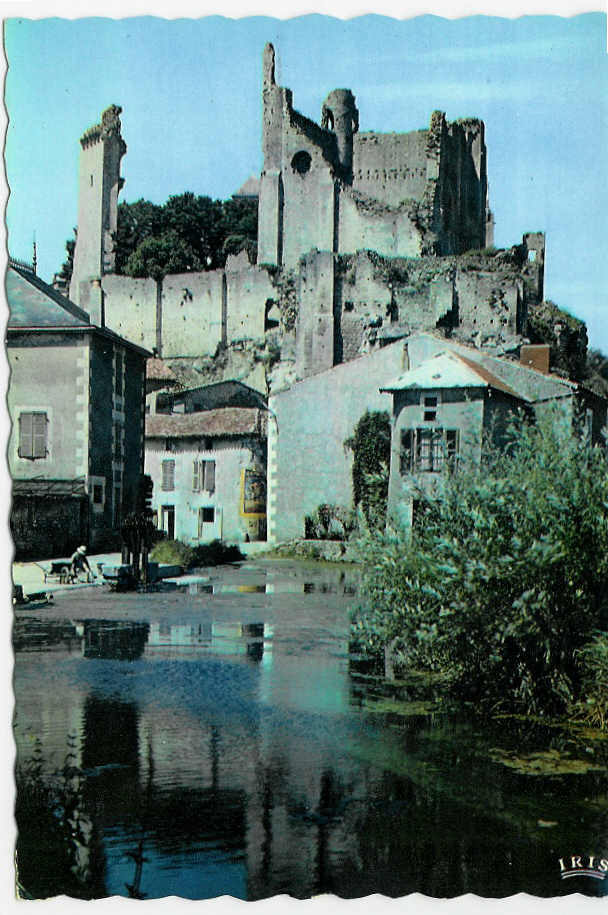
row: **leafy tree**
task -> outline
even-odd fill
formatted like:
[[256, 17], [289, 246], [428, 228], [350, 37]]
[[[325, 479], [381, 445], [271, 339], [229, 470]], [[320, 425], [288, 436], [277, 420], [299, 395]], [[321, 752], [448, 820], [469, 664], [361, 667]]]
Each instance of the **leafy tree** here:
[[115, 238], [115, 272], [133, 276], [151, 276], [158, 280], [168, 273], [215, 269], [224, 265], [227, 256], [247, 249], [250, 260], [255, 261], [257, 234], [257, 202], [253, 200], [236, 200], [220, 201], [186, 192], [172, 197], [163, 205], [159, 206], [142, 199], [134, 203], [121, 203], [118, 208], [118, 227]]
[[150, 237], [143, 240], [127, 261], [124, 269], [126, 274], [136, 277], [151, 277], [159, 281], [168, 273], [179, 273], [191, 270], [198, 271], [203, 269], [201, 262], [191, 247], [173, 230], [169, 230], [157, 237]]
[[511, 431], [506, 453], [485, 445], [481, 464], [464, 466], [443, 478], [443, 498], [433, 501], [416, 492], [425, 509], [411, 530], [395, 521], [385, 530], [369, 530], [361, 540], [365, 564], [362, 605], [354, 617], [354, 632], [362, 650], [375, 651], [390, 643], [404, 664], [445, 673], [448, 689], [460, 698], [474, 701], [480, 708], [495, 707], [537, 713], [561, 711], [581, 693], [581, 672], [576, 655], [608, 621], [608, 467], [605, 451], [576, 436], [557, 411], [533, 426], [518, 422]]
[[144, 240], [161, 235], [165, 229], [163, 207], [141, 199], [133, 203], [120, 203], [118, 208], [117, 231], [114, 238], [115, 258], [115, 269], [117, 273], [127, 272], [125, 268], [128, 260]]
[[65, 244], [67, 256], [66, 260], [62, 265], [58, 274], [60, 280], [67, 290], [69, 287], [73, 270], [74, 254], [76, 242], [76, 230], [74, 230], [74, 237], [67, 240]]

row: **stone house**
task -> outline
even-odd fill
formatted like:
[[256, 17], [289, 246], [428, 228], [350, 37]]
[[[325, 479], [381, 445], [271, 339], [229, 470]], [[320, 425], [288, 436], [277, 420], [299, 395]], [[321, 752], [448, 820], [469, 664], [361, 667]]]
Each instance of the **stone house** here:
[[7, 354], [11, 372], [8, 403], [12, 426], [8, 447], [8, 463], [13, 482], [11, 525], [17, 556], [69, 555], [79, 544], [87, 544], [91, 551], [119, 547], [123, 514], [135, 510], [140, 478], [143, 471], [144, 418], [144, 389], [147, 352], [103, 326], [102, 313], [86, 313], [39, 278], [27, 266], [10, 263], [6, 277], [6, 293], [10, 311], [6, 335]]
[[537, 418], [547, 409], [557, 407], [579, 431], [585, 431], [594, 445], [606, 445], [603, 436], [607, 421], [607, 402], [581, 385], [549, 372], [549, 346], [521, 346], [518, 360], [493, 357], [463, 346], [433, 339], [432, 335], [421, 335], [408, 345], [409, 369], [381, 389], [392, 395], [391, 454], [388, 505], [389, 514], [405, 511], [405, 518], [411, 522], [416, 500], [413, 494], [418, 489], [432, 496], [440, 494], [440, 474], [447, 463], [457, 464], [461, 458], [480, 460], [482, 439], [487, 436], [499, 447], [503, 444], [509, 423], [519, 414]]
[[[389, 481], [389, 512], [407, 500], [403, 483], [414, 475], [424, 489], [433, 490], [443, 463], [465, 453], [476, 454], [482, 433], [490, 429], [499, 445], [511, 417], [520, 411], [536, 416], [556, 404], [572, 422], [584, 425], [595, 444], [602, 444], [607, 421], [607, 402], [583, 386], [549, 371], [548, 347], [521, 346], [497, 356], [431, 333], [420, 333], [301, 381], [269, 397], [268, 458], [268, 538], [275, 541], [304, 537], [305, 520], [322, 503], [352, 508], [352, 453], [344, 446], [365, 411], [385, 411], [391, 415], [391, 459]], [[405, 505], [411, 516], [411, 500]]]
[[226, 407], [186, 413], [150, 414], [146, 419], [146, 446], [145, 469], [154, 483], [152, 506], [155, 513], [157, 527], [165, 532], [168, 539], [178, 539], [192, 545], [219, 539], [232, 542], [266, 539], [266, 415], [264, 410], [253, 407]]

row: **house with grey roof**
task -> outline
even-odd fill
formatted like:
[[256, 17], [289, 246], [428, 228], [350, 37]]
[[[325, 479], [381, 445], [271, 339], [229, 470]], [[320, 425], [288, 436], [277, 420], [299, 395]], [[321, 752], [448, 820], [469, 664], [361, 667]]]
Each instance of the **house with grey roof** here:
[[[208, 393], [204, 387], [196, 389], [197, 402], [180, 399], [177, 408], [199, 404], [197, 411], [149, 414], [146, 418], [145, 470], [154, 482], [152, 507], [156, 515], [156, 523], [169, 539], [178, 539], [192, 545], [219, 539], [232, 542], [261, 540], [266, 538], [266, 436], [267, 416], [264, 404], [258, 398], [253, 406], [223, 406], [217, 386], [210, 384]], [[230, 383], [223, 387], [228, 403], [234, 393]]]
[[521, 412], [533, 417], [557, 406], [572, 424], [586, 431], [594, 444], [605, 445], [607, 402], [580, 384], [550, 371], [548, 346], [519, 345], [498, 355], [449, 339], [437, 332], [419, 332], [370, 353], [304, 379], [272, 394], [269, 400], [268, 443], [268, 537], [272, 542], [304, 537], [305, 519], [323, 503], [352, 509], [352, 453], [345, 445], [366, 411], [388, 412], [391, 417], [391, 455], [389, 485], [389, 512], [402, 511], [411, 518], [413, 503], [412, 482], [430, 494], [438, 489], [439, 474], [447, 462], [456, 463], [462, 456], [478, 457], [483, 436], [490, 433], [500, 446], [512, 417]]
[[6, 294], [10, 312], [5, 338], [11, 374], [8, 401], [12, 427], [8, 445], [8, 461], [13, 484], [11, 526], [17, 557], [67, 556], [79, 545], [86, 544], [91, 551], [120, 547], [120, 525], [126, 513], [135, 510], [143, 467], [145, 371], [148, 352], [104, 327], [101, 289], [95, 300], [93, 289], [91, 312], [84, 311], [38, 277], [28, 266], [10, 262], [6, 276]]

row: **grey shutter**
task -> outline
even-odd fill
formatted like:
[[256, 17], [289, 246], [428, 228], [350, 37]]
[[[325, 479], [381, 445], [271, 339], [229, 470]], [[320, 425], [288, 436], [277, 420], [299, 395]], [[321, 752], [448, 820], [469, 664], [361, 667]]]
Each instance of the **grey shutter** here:
[[193, 481], [192, 488], [194, 492], [200, 491], [200, 472], [199, 474], [200, 463], [198, 460], [194, 460], [193, 465]]
[[204, 461], [204, 489], [212, 494], [215, 489], [215, 461]]
[[19, 457], [33, 457], [33, 415], [30, 413], [22, 413], [19, 417], [19, 446], [18, 451]]
[[36, 413], [32, 415], [32, 431], [33, 447], [32, 454], [34, 458], [42, 458], [46, 457], [47, 449], [47, 415], [44, 413]]

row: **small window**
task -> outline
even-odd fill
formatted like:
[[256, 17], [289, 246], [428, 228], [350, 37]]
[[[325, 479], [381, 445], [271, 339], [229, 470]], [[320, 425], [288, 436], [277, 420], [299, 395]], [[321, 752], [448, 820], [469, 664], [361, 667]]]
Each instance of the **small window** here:
[[47, 414], [43, 412], [32, 412], [30, 413], [21, 413], [19, 417], [19, 439], [18, 454], [20, 458], [35, 459], [44, 459], [47, 455]]
[[175, 487], [175, 460], [162, 460], [162, 474], [161, 489], [164, 491], [173, 491]]
[[291, 165], [293, 170], [296, 174], [303, 175], [309, 171], [311, 167], [312, 159], [310, 155], [307, 151], [303, 150], [294, 155], [291, 161]]
[[103, 494], [103, 484], [94, 484], [93, 489], [93, 503], [97, 505], [103, 504], [104, 499]]
[[437, 395], [425, 395], [423, 398], [423, 420], [426, 422], [432, 422], [437, 420], [437, 410], [439, 402], [439, 399]]

